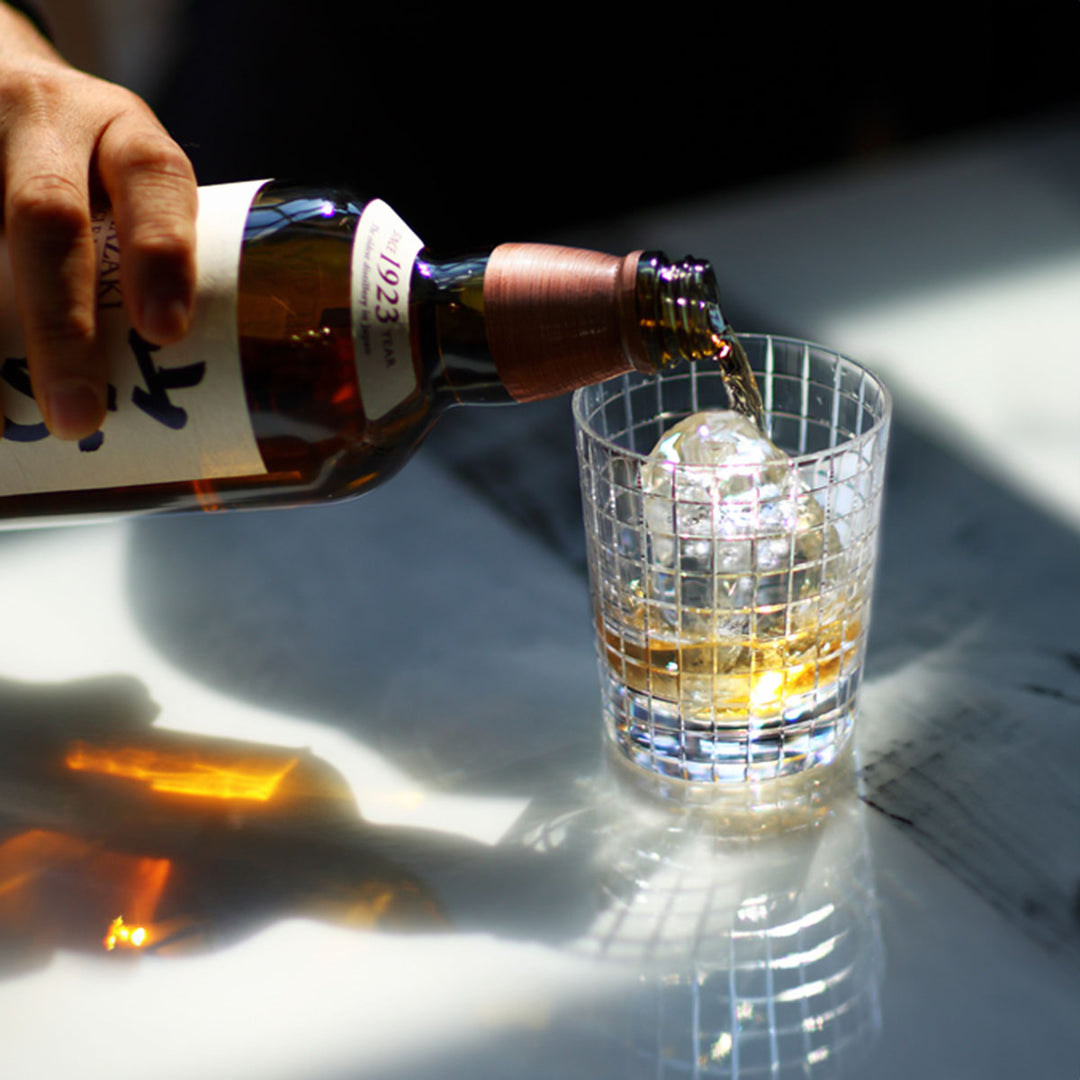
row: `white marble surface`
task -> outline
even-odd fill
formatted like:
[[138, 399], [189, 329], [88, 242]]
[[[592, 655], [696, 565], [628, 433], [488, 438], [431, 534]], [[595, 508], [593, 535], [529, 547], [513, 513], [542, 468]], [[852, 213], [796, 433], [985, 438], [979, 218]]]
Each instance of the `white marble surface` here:
[[[1045, 352], [1075, 356], [1067, 294], [1074, 240], [1065, 187], [1028, 177], [1014, 155], [988, 145], [724, 204], [612, 227], [608, 234], [710, 254], [741, 253], [738, 304], [785, 328], [872, 349], [901, 401], [862, 727], [862, 796], [841, 787], [816, 828], [745, 848], [717, 842], [707, 818], [674, 819], [615, 793], [600, 766], [598, 702], [587, 597], [579, 572], [423, 457], [386, 488], [349, 506], [301, 512], [163, 519], [93, 529], [1, 535], [0, 768], [0, 919], [27, 932], [0, 936], [0, 1075], [18, 1080], [125, 1078], [500, 1080], [753, 1075], [749, 1032], [773, 1030], [777, 1061], [814, 1061], [813, 1076], [949, 1080], [1076, 1076], [1080, 1065], [1078, 925], [1080, 644], [1073, 629], [1080, 547], [1068, 484], [1032, 492], [984, 421], [1010, 400], [975, 351], [935, 352], [940, 394], [924, 404], [923, 356], [909, 348], [907, 328], [947, 324], [953, 340], [979, 340], [994, 371], [1005, 356], [984, 302], [1010, 264], [1050, 283], [1025, 295], [1065, 327]], [[302, 749], [352, 797], [302, 823], [237, 815], [210, 824], [185, 813], [114, 821], [42, 757], [52, 745], [116, 730], [246, 740], [267, 748]], [[1, 842], [30, 829], [68, 831], [103, 849], [168, 857], [196, 883], [204, 946], [183, 955], [106, 956], [98, 929], [3, 906], [26, 883], [12, 879]], [[421, 899], [411, 933], [341, 923], [320, 905], [336, 888], [386, 884]], [[762, 926], [773, 927], [760, 1001], [732, 1009], [732, 973]], [[94, 908], [94, 875], [71, 872], [58, 887]], [[1049, 443], [1075, 454], [1077, 432], [1046, 422]], [[1023, 259], [1018, 215], [1040, 238]], [[1004, 253], [998, 270], [981, 277], [997, 236]], [[801, 1017], [793, 1044], [775, 1035], [790, 1016]], [[1070, 400], [1046, 406], [1067, 425]], [[921, 211], [908, 200], [922, 190], [936, 193]]]
[[[826, 1064], [870, 1062], [873, 1076], [995, 1077], [1026, 1069], [1040, 1076], [1067, 1075], [1080, 1054], [1077, 966], [1041, 943], [930, 856], [892, 821], [845, 796], [821, 830], [749, 856], [698, 846], [688, 873], [679, 834], [613, 827], [598, 774], [596, 687], [586, 601], [580, 579], [423, 460], [379, 494], [338, 509], [260, 516], [172, 519], [87, 530], [6, 536], [0, 549], [0, 587], [9, 610], [25, 613], [19, 632], [6, 635], [0, 677], [30, 681], [44, 693], [41, 721], [92, 732], [71, 708], [46, 708], [67, 680], [118, 675], [134, 677], [160, 706], [159, 728], [307, 748], [344, 778], [367, 825], [354, 829], [365, 845], [413, 869], [445, 909], [451, 925], [405, 935], [342, 927], [286, 905], [260, 918], [257, 887], [217, 930], [221, 940], [203, 954], [127, 961], [66, 943], [48, 947], [29, 970], [0, 972], [1, 1069], [11, 1077], [383, 1077], [654, 1076], [657, 1054], [670, 1065], [692, 1045], [693, 1012], [679, 973], [725, 971], [724, 930], [747, 904], [796, 913], [848, 902], [838, 933], [859, 946], [843, 986], [862, 1021]], [[8, 774], [0, 801], [6, 820], [34, 821]], [[330, 822], [314, 829], [321, 841], [353, 828]], [[8, 685], [7, 728], [18, 729], [19, 711]], [[661, 1026], [650, 994], [672, 996]], [[718, 937], [685, 936], [717, 919]], [[870, 683], [872, 713], [889, 690]], [[714, 1036], [716, 1070], [730, 1060]]]

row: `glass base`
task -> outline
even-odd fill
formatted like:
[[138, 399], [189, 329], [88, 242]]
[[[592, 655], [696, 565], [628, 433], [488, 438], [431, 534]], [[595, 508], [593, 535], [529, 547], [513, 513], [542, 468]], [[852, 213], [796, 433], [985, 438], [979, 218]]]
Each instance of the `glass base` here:
[[793, 776], [834, 761], [851, 738], [858, 673], [847, 675], [826, 690], [821, 688], [794, 701], [787, 701], [783, 715], [772, 718], [749, 717], [745, 723], [702, 721], [700, 715], [686, 715], [681, 704], [638, 693], [607, 673], [602, 674], [605, 719], [608, 736], [623, 756], [642, 769], [673, 779], [691, 783], [727, 786], [765, 781]]

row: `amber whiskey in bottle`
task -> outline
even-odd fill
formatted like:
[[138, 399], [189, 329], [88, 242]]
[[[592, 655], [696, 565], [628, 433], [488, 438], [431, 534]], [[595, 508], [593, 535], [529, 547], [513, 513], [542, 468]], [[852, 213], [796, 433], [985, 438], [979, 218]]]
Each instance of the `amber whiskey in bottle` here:
[[[5, 423], [0, 446], [0, 525], [38, 525], [49, 519], [109, 517], [124, 513], [249, 508], [311, 504], [360, 494], [395, 474], [444, 410], [463, 404], [505, 404], [551, 397], [628, 370], [655, 371], [684, 357], [724, 359], [730, 352], [712, 269], [703, 260], [670, 261], [659, 253], [635, 253], [622, 258], [548, 245], [506, 244], [477, 255], [440, 258], [428, 251], [384, 202], [363, 200], [348, 190], [273, 182], [201, 190], [205, 206], [233, 187], [236, 253], [223, 255], [225, 270], [202, 273], [205, 250], [222, 244], [220, 222], [199, 220], [200, 298], [210, 330], [170, 349], [158, 349], [123, 327], [115, 336], [129, 374], [110, 383], [110, 412], [97, 435], [79, 444], [57, 442], [36, 416], [12, 416], [12, 403], [28, 409], [29, 388], [18, 357], [7, 357], [1, 372]], [[119, 258], [106, 223], [99, 238], [103, 269], [99, 287], [99, 315], [122, 317], [112, 279]]]

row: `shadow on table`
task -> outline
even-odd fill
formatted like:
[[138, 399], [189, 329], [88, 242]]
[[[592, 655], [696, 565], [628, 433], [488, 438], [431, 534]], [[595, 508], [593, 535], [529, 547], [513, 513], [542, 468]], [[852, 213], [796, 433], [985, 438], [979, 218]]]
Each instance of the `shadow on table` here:
[[[144, 632], [171, 659], [210, 684], [239, 697], [342, 727], [427, 783], [465, 791], [541, 792], [549, 767], [573, 769], [574, 758], [592, 759], [597, 739], [596, 691], [575, 491], [576, 478], [564, 402], [517, 420], [518, 439], [510, 438], [517, 410], [476, 411], [435, 439], [446, 473], [420, 461], [380, 492], [349, 506], [284, 514], [147, 522], [136, 530], [130, 574], [132, 600]], [[1080, 643], [1075, 614], [1080, 607], [1080, 536], [915, 430], [900, 415], [894, 425], [878, 583], [860, 731], [867, 799], [1020, 925], [1055, 946], [1080, 943], [1080, 800], [1074, 780], [1080, 761]], [[544, 536], [517, 527], [543, 516], [552, 523]]]
[[[481, 933], [549, 943], [585, 964], [604, 965], [607, 990], [562, 1011], [544, 1030], [516, 1040], [515, 1075], [525, 1076], [529, 1059], [540, 1070], [553, 1052], [568, 1069], [605, 1065], [596, 1075], [643, 1075], [674, 1048], [690, 1064], [703, 1041], [720, 1056], [765, 1067], [849, 1066], [864, 1059], [880, 1028], [881, 945], [869, 852], [850, 754], [803, 785], [753, 840], [734, 840], [716, 813], [643, 799], [609, 770], [537, 799], [503, 842], [491, 847], [447, 833], [373, 825], [362, 820], [349, 785], [328, 763], [303, 750], [173, 732], [152, 726], [157, 710], [143, 687], [131, 677], [106, 677], [58, 685], [0, 684], [0, 978], [46, 966], [58, 950], [87, 953], [113, 965], [151, 956], [161, 960], [224, 948], [279, 920], [304, 916], [370, 933]], [[440, 1053], [442, 1076], [457, 1065]]]
[[[902, 409], [893, 426], [875, 606], [860, 727], [865, 798], [1018, 924], [1054, 948], [1080, 949], [1080, 797], [1073, 779], [1080, 765], [1080, 637], [1075, 614], [1080, 608], [1080, 535], [1011, 490], [992, 480], [905, 422]], [[558, 515], [559, 497], [542, 489], [531, 448], [514, 442], [508, 418], [496, 417], [480, 432], [448, 433], [445, 456], [456, 473], [479, 492], [487, 491], [513, 520], [525, 524], [545, 516], [554, 522], [543, 535], [566, 564], [584, 571], [585, 551], [576, 511]], [[561, 455], [547, 454], [541, 471], [561, 491], [576, 483], [568, 418], [553, 411], [531, 422], [543, 433], [532, 441], [535, 447], [562, 445]]]
[[304, 916], [365, 930], [438, 933], [478, 931], [527, 940], [565, 940], [581, 933], [595, 915], [596, 894], [589, 881], [589, 836], [582, 830], [556, 849], [532, 850], [517, 843], [489, 846], [450, 833], [374, 825], [363, 820], [350, 786], [330, 764], [304, 749], [187, 734], [153, 727], [158, 709], [137, 680], [118, 676], [44, 685], [0, 681], [0, 976], [46, 965], [57, 948], [118, 957], [147, 953], [166, 957], [226, 947], [279, 919]]

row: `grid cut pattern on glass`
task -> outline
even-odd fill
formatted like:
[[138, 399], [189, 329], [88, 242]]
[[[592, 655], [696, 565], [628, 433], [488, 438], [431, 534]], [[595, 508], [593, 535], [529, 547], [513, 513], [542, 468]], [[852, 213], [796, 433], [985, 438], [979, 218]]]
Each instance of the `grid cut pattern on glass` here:
[[689, 364], [653, 379], [632, 374], [577, 392], [574, 403], [589, 561], [607, 729], [630, 759], [656, 772], [691, 781], [746, 781], [782, 776], [833, 759], [850, 734], [864, 652], [877, 539], [889, 414], [889, 397], [877, 378], [850, 360], [822, 348], [785, 339], [747, 337], [744, 343], [766, 407], [766, 428], [777, 450], [723, 432], [717, 438], [694, 427], [683, 447], [703, 437], [710, 451], [729, 455], [704, 465], [695, 448], [673, 462], [648, 456], [663, 434], [695, 411], [728, 409], [728, 394], [718, 368]]

